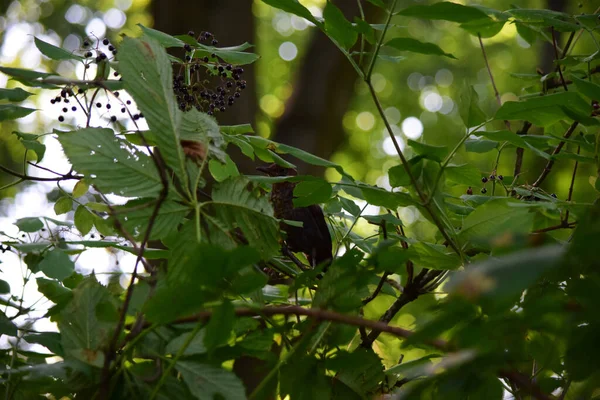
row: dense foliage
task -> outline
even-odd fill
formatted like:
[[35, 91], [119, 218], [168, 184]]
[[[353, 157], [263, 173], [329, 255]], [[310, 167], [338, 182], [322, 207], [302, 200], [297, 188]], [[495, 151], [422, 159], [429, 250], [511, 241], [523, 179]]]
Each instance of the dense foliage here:
[[[267, 4], [308, 20], [332, 39], [367, 87], [397, 151], [400, 163], [388, 170], [390, 190], [356, 181], [341, 165], [253, 134], [251, 125], [218, 126], [219, 113], [235, 111], [235, 100], [244, 93], [243, 66], [258, 59], [247, 44], [222, 49], [209, 33], [172, 36], [141, 26], [141, 36], [113, 44], [105, 39], [89, 39], [77, 55], [36, 38], [35, 45], [47, 58], [83, 63], [83, 76], [77, 80], [31, 70], [0, 67], [1, 71], [24, 86], [56, 93], [51, 103], [62, 108], [59, 122], [75, 121], [72, 113], [84, 113], [85, 126], [53, 131], [74, 169], [42, 178], [0, 167], [18, 179], [14, 184], [32, 180], [56, 181], [61, 195], [53, 201], [55, 213], [73, 218], [22, 218], [15, 222], [22, 233], [16, 238], [2, 232], [2, 250], [17, 253], [29, 270], [23, 285], [37, 284], [37, 290], [55, 305], [43, 317], [57, 323], [58, 332], [39, 332], [19, 297], [3, 299], [6, 310], [0, 314], [0, 333], [9, 337], [12, 348], [2, 351], [2, 388], [5, 398], [71, 397], [84, 398], [274, 398], [275, 394], [293, 399], [368, 398], [390, 393], [401, 398], [502, 399], [506, 390], [518, 398], [593, 398], [600, 389], [600, 322], [594, 308], [599, 302], [600, 280], [597, 244], [600, 239], [600, 204], [594, 197], [579, 203], [571, 200], [579, 165], [593, 166], [589, 184], [600, 192], [599, 83], [595, 83], [600, 47], [590, 54], [569, 53], [582, 34], [598, 40], [599, 14], [570, 15], [545, 10], [513, 9], [502, 11], [445, 2], [396, 10], [396, 1], [368, 0], [387, 12], [383, 25], [357, 18], [349, 22], [333, 3], [328, 2], [320, 19], [295, 0], [262, 0]], [[554, 45], [556, 70], [542, 75], [529, 74], [519, 100], [500, 103], [492, 116], [480, 108], [477, 92], [466, 84], [459, 105], [465, 136], [452, 149], [410, 139], [402, 151], [371, 80], [375, 65], [400, 53], [455, 58], [437, 45], [387, 32], [394, 13], [405, 17], [454, 22], [478, 39], [495, 36], [506, 24], [514, 24], [525, 41], [545, 40]], [[294, 181], [295, 207], [323, 204], [334, 242], [333, 263], [312, 268], [304, 255], [282, 251], [282, 232], [267, 193], [274, 182]], [[104, 287], [92, 273], [75, 270], [74, 257], [91, 248], [110, 248], [138, 256], [125, 288], [117, 277]], [[271, 177], [241, 174], [228, 152], [234, 146], [258, 165], [272, 162], [291, 169], [295, 160], [336, 170], [342, 178], [334, 183], [315, 176]], [[16, 105], [32, 94], [20, 87], [0, 90], [0, 121], [21, 118], [36, 110]], [[543, 183], [552, 176], [555, 163], [573, 165], [569, 195], [565, 200], [543, 190]], [[407, 235], [398, 210], [411, 206], [435, 232], [435, 241]], [[462, 150], [489, 155], [490, 171], [481, 171], [471, 164], [454, 164], [455, 155]], [[47, 150], [38, 133], [14, 132], [25, 148], [41, 161]], [[520, 179], [523, 155], [545, 160], [534, 183]], [[513, 176], [497, 174], [501, 152], [516, 152]], [[565, 32], [570, 39], [559, 49], [554, 32]], [[77, 180], [72, 191], [61, 188], [60, 182]], [[110, 194], [128, 198], [124, 204], [111, 202]], [[380, 214], [365, 215], [368, 205], [379, 207]], [[364, 220], [373, 232], [354, 230]], [[10, 293], [9, 284], [0, 280], [0, 291]], [[30, 344], [42, 345], [47, 351], [32, 351]]]

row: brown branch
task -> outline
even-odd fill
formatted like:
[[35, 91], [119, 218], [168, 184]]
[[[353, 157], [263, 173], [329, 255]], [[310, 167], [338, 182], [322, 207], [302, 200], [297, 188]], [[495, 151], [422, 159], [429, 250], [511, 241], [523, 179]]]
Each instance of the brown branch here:
[[[541, 184], [546, 178], [550, 172], [553, 166], [555, 161], [553, 159], [549, 160], [544, 169], [538, 178], [533, 184], [532, 187], [537, 187], [541, 185]], [[579, 122], [575, 120], [568, 129], [563, 136], [564, 139], [568, 139], [573, 133], [577, 127]], [[551, 155], [554, 156], [558, 154], [562, 149], [565, 143], [564, 141], [561, 141], [557, 147], [554, 150]]]
[[[555, 60], [557, 61], [559, 60], [559, 56], [558, 51], [556, 39], [556, 33], [553, 26], [552, 28], [551, 26], [551, 33], [553, 41], [553, 46], [555, 54]], [[562, 69], [560, 65], [557, 65], [557, 68], [564, 90], [568, 92], [568, 88], [565, 82], [565, 81], [564, 77], [562, 73]]]
[[536, 234], [548, 232], [561, 229], [571, 229], [575, 227], [576, 226], [576, 222], [569, 223], [565, 220], [560, 223], [560, 224], [540, 229], [531, 232], [532, 234]]
[[[575, 163], [571, 179], [568, 195], [567, 201], [569, 202], [571, 201], [573, 192], [576, 175], [578, 167], [578, 160], [576, 160]], [[568, 224], [569, 215], [569, 211], [567, 208], [563, 221]], [[581, 146], [579, 144], [577, 150], [577, 155], [579, 155]]]
[[379, 293], [380, 292], [390, 273], [386, 272], [384, 272], [375, 290], [371, 295], [366, 298], [362, 300], [362, 304], [365, 305], [369, 303], [376, 298]]
[[5, 172], [11, 175], [19, 178], [24, 180], [39, 181], [55, 181], [55, 182], [67, 180], [79, 180], [84, 178], [84, 176], [78, 175], [73, 175], [70, 173], [57, 177], [52, 178], [36, 177], [16, 172], [4, 166], [0, 165], [0, 170]]
[[[522, 147], [517, 147], [516, 152], [516, 157], [514, 171], [513, 176], [513, 180], [516, 180], [519, 175], [520, 175], [522, 166], [524, 150]], [[529, 121], [524, 121], [522, 128], [516, 134], [522, 136], [527, 134], [532, 125]]]

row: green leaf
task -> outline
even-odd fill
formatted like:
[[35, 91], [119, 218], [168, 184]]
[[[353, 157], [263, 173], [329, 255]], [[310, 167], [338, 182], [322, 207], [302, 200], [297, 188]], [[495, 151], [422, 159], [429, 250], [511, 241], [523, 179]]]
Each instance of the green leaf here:
[[10, 287], [9, 283], [4, 280], [1, 280], [0, 278], [0, 294], [6, 294], [10, 293]]
[[573, 235], [571, 245], [568, 252], [569, 264], [578, 274], [586, 274], [588, 270], [596, 267], [598, 260], [598, 242], [600, 239], [600, 201], [596, 200], [584, 218], [579, 219], [577, 227]]
[[[198, 354], [204, 354], [208, 352], [207, 348], [204, 344], [204, 339], [206, 331], [205, 329], [201, 329], [194, 337], [183, 352], [183, 355], [186, 356]], [[189, 339], [189, 337], [193, 332], [188, 332], [181, 335], [170, 341], [167, 345], [165, 351], [168, 354], [177, 354], [179, 350], [180, 350]]]
[[480, 299], [488, 303], [497, 304], [514, 297], [533, 284], [543, 273], [560, 265], [565, 251], [564, 246], [559, 245], [548, 246], [518, 251], [498, 258], [491, 257], [484, 261], [471, 264], [469, 268], [454, 275], [447, 284], [447, 290], [451, 293], [464, 296], [470, 299]]
[[477, 8], [449, 2], [439, 2], [431, 5], [417, 5], [406, 8], [398, 13], [400, 15], [425, 19], [436, 20], [442, 20], [461, 23], [483, 19], [489, 19], [489, 17], [482, 11]]
[[175, 365], [192, 394], [199, 399], [213, 399], [217, 397], [227, 400], [245, 400], [246, 398], [244, 386], [237, 376], [233, 373], [219, 367], [194, 361], [178, 361]]
[[0, 335], [5, 335], [9, 336], [16, 337], [18, 333], [18, 329], [16, 325], [9, 319], [3, 311], [0, 311]]
[[513, 132], [506, 130], [502, 130], [498, 131], [477, 131], [476, 134], [477, 136], [481, 136], [494, 141], [499, 142], [506, 141], [518, 147], [525, 147], [526, 143], [521, 136]]
[[505, 12], [512, 15], [519, 21], [530, 23], [532, 25], [550, 28], [551, 27], [561, 32], [572, 32], [581, 29], [581, 26], [577, 24], [575, 20], [571, 18], [568, 14], [556, 11], [545, 9], [512, 9]]
[[211, 318], [206, 326], [206, 332], [204, 338], [204, 344], [210, 352], [218, 347], [226, 345], [230, 339], [234, 324], [235, 318], [234, 307], [230, 301], [225, 300], [217, 307], [213, 311]]
[[[535, 44], [535, 42], [539, 34], [533, 29], [526, 24], [519, 22], [515, 22], [518, 34], [529, 44], [531, 45]], [[540, 79], [540, 76], [536, 74], [532, 74], [536, 80]]]
[[265, 3], [271, 6], [293, 14], [303, 18], [309, 21], [318, 26], [322, 25], [311, 13], [307, 8], [300, 4], [298, 0], [261, 0]]
[[[134, 39], [126, 37], [122, 42], [119, 52], [119, 70], [125, 83], [125, 88], [135, 101], [139, 109], [144, 115], [151, 130], [154, 134], [154, 138], [166, 163], [174, 172], [180, 183], [189, 191], [187, 173], [185, 166], [185, 156], [180, 141], [181, 139], [179, 129], [182, 122], [182, 112], [178, 109], [173, 92], [173, 72], [165, 50], [154, 40], [150, 38]], [[158, 173], [154, 172], [158, 178]]]
[[87, 193], [89, 188], [89, 185], [83, 180], [79, 180], [75, 185], [72, 192], [73, 197], [77, 198], [81, 197]]
[[591, 106], [576, 92], [568, 91], [530, 98], [525, 101], [517, 102], [510, 101], [504, 103], [496, 113], [495, 119], [500, 120], [528, 120], [537, 125], [546, 127], [562, 120], [571, 120], [573, 116], [587, 118], [591, 110]]
[[235, 177], [227, 180], [219, 184], [213, 191], [213, 201], [203, 204], [210, 205], [217, 213], [217, 219], [223, 224], [214, 227], [222, 231], [225, 226], [228, 230], [241, 229], [250, 246], [258, 250], [265, 259], [279, 252], [278, 238], [279, 234], [279, 227], [273, 216], [273, 209], [266, 196], [262, 195], [256, 186], [243, 177]]
[[367, 41], [372, 44], [376, 43], [375, 31], [372, 26], [365, 21], [357, 17], [354, 17], [354, 27], [358, 33], [362, 34]]
[[498, 142], [489, 140], [477, 139], [469, 139], [465, 141], [465, 148], [467, 152], [484, 153], [488, 152], [492, 150], [498, 146]]
[[82, 280], [73, 291], [73, 298], [61, 312], [58, 322], [58, 327], [62, 337], [62, 345], [66, 353], [65, 359], [74, 358], [87, 364], [101, 367], [104, 359], [103, 352], [114, 332], [115, 326], [113, 322], [100, 321], [96, 315], [96, 308], [102, 302], [115, 302], [106, 288], [99, 283], [93, 275]]
[[456, 59], [452, 54], [444, 52], [440, 47], [432, 43], [422, 42], [416, 39], [412, 38], [393, 38], [384, 45], [402, 51], [407, 51], [422, 54], [443, 56], [451, 58]]
[[380, 8], [385, 9], [387, 8], [383, 1], [384, 0], [366, 0], [370, 3]]
[[65, 287], [55, 280], [51, 280], [43, 278], [37, 278], [36, 281], [38, 287], [38, 291], [43, 294], [46, 298], [56, 304], [66, 303], [72, 298], [73, 294], [71, 290]]
[[84, 59], [79, 56], [65, 50], [61, 48], [55, 46], [35, 37], [34, 40], [36, 46], [41, 53], [47, 57], [53, 60], [75, 60], [80, 61]]
[[0, 122], [6, 120], [13, 120], [21, 118], [26, 116], [37, 110], [33, 109], [10, 104], [0, 104]]
[[470, 128], [481, 124], [487, 120], [485, 113], [481, 109], [479, 105], [479, 97], [473, 86], [463, 87], [460, 95], [459, 106], [459, 112], [464, 124], [468, 128]]
[[404, 207], [418, 204], [418, 202], [411, 198], [411, 196], [405, 193], [397, 192], [390, 192], [384, 189], [362, 185], [361, 184], [360, 188], [365, 200], [372, 205], [384, 207], [395, 211], [399, 207]]
[[326, 180], [317, 178], [303, 181], [297, 184], [293, 192], [295, 197], [293, 203], [295, 207], [305, 207], [313, 204], [324, 203], [328, 201], [332, 194], [332, 187]]
[[47, 348], [53, 353], [59, 356], [64, 356], [64, 352], [61, 343], [61, 337], [60, 333], [54, 332], [44, 332], [37, 334], [28, 334], [23, 336], [23, 339], [29, 343], [34, 344], [39, 344]]
[[345, 49], [351, 48], [356, 42], [358, 35], [351, 23], [347, 20], [341, 10], [330, 1], [327, 1], [323, 12], [325, 32]]
[[20, 231], [30, 233], [36, 232], [43, 228], [44, 226], [43, 222], [39, 218], [35, 217], [28, 217], [22, 218], [17, 220], [15, 224], [20, 230]]
[[159, 174], [150, 156], [146, 155], [125, 140], [116, 137], [112, 129], [96, 128], [85, 128], [78, 131], [59, 133], [58, 139], [71, 163], [78, 172], [83, 173], [88, 181], [102, 191], [128, 197], [156, 197], [162, 186]]
[[[403, 165], [398, 165], [391, 167], [388, 171], [390, 186], [394, 188], [397, 187], [403, 187], [410, 186], [411, 182], [408, 173]], [[424, 156], [417, 156], [407, 161], [411, 170], [412, 175], [416, 178], [420, 177], [423, 167], [423, 163], [420, 163]]]
[[253, 53], [231, 50], [198, 44], [196, 44], [193, 58], [202, 58], [214, 54], [225, 62], [228, 63], [238, 65], [245, 65], [253, 63], [261, 57]]
[[598, 101], [600, 100], [600, 85], [594, 83], [587, 80], [582, 79], [572, 76], [572, 79], [579, 92], [590, 99]]
[[146, 36], [155, 40], [162, 46], [166, 48], [173, 47], [182, 47], [186, 44], [181, 40], [163, 32], [150, 28], [146, 27], [141, 24], [137, 24]]
[[463, 29], [475, 36], [479, 35], [483, 38], [490, 38], [498, 34], [503, 28], [506, 23], [505, 19], [501, 21], [496, 21], [490, 18], [486, 18], [484, 19], [480, 19], [467, 22], [460, 25], [461, 29]]
[[57, 86], [50, 84], [39, 83], [38, 79], [53, 76], [53, 74], [17, 68], [5, 67], [0, 66], [0, 71], [10, 76], [14, 79], [22, 83], [27, 86], [38, 87], [52, 88], [56, 88]]
[[493, 199], [478, 207], [464, 219], [462, 229], [458, 237], [463, 241], [474, 241], [478, 242], [482, 240], [487, 241], [506, 233], [527, 233], [531, 230], [534, 214], [532, 214], [529, 207], [524, 207], [522, 202], [514, 199], [504, 198], [499, 199]]
[[447, 250], [445, 246], [441, 245], [423, 242], [417, 242], [408, 248], [409, 258], [417, 265], [426, 268], [437, 270], [454, 270], [462, 265], [461, 261], [457, 254]]
[[445, 158], [448, 152], [447, 147], [443, 146], [436, 146], [430, 145], [412, 140], [413, 139], [408, 139], [407, 144], [418, 154], [422, 155], [424, 158], [440, 162]]
[[[123, 225], [135, 238], [142, 238], [146, 231], [156, 203], [155, 199], [139, 199], [127, 202], [125, 205], [116, 207], [117, 214]], [[172, 197], [168, 197], [162, 204], [153, 225], [150, 239], [159, 239], [167, 236], [176, 231], [179, 226], [184, 220], [185, 216], [191, 212], [190, 207], [175, 201]], [[127, 219], [123, 219], [126, 215]]]
[[75, 264], [63, 250], [55, 249], [46, 253], [43, 260], [39, 263], [39, 269], [48, 277], [61, 281], [70, 276], [74, 271]]
[[471, 164], [462, 164], [460, 165], [449, 165], [444, 169], [444, 173], [448, 180], [455, 182], [455, 183], [472, 186], [478, 186], [481, 182], [481, 174], [478, 168]]
[[358, 348], [351, 353], [339, 351], [334, 359], [327, 359], [327, 368], [338, 372], [336, 378], [347, 386], [355, 393], [362, 397], [376, 390], [384, 377], [382, 361], [378, 355], [371, 349]]
[[14, 102], [18, 102], [22, 101], [26, 99], [33, 94], [26, 91], [20, 88], [9, 89], [0, 88], [0, 100], [6, 100]]
[[74, 222], [76, 227], [82, 235], [88, 234], [92, 228], [94, 223], [94, 215], [87, 210], [85, 206], [79, 205], [76, 210], [74, 216]]
[[239, 135], [247, 133], [255, 133], [251, 124], [239, 124], [241, 125], [225, 126], [220, 126], [219, 129], [220, 129], [222, 133], [230, 135]]
[[33, 151], [36, 155], [38, 164], [42, 160], [45, 154], [46, 148], [46, 146], [36, 140], [20, 140], [21, 144], [28, 150], [29, 150]]
[[210, 173], [214, 178], [217, 182], [221, 182], [229, 178], [239, 176], [240, 174], [235, 163], [231, 159], [227, 154], [226, 157], [226, 163], [224, 164], [219, 161], [215, 159], [211, 159], [208, 164]]
[[63, 196], [58, 199], [54, 205], [54, 210], [57, 215], [61, 215], [66, 213], [72, 210], [73, 204], [73, 202], [71, 198], [66, 196]]

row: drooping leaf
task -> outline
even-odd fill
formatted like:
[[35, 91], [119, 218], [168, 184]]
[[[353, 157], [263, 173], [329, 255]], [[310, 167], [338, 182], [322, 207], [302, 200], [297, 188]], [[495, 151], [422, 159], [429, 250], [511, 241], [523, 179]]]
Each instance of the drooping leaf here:
[[43, 294], [46, 298], [56, 304], [66, 303], [71, 300], [73, 294], [71, 290], [65, 287], [60, 283], [55, 280], [53, 280], [42, 278], [37, 278], [36, 281], [38, 288], [39, 292]]
[[420, 142], [415, 141], [411, 139], [408, 139], [407, 144], [412, 147], [414, 151], [418, 154], [423, 156], [424, 158], [440, 162], [445, 158], [448, 152], [447, 147], [443, 146], [436, 146], [427, 144]]
[[[401, 187], [410, 186], [411, 184], [410, 178], [407, 172], [405, 167], [402, 165], [398, 165], [391, 167], [388, 171], [390, 185], [393, 187]], [[408, 161], [412, 175], [417, 179], [421, 174], [423, 166], [422, 160], [423, 156], [419, 155], [419, 156], [414, 157]]]
[[183, 41], [168, 34], [151, 28], [146, 27], [139, 23], [138, 25], [145, 35], [157, 41], [161, 45], [166, 48], [175, 47], [182, 47], [186, 44]]
[[139, 109], [143, 113], [166, 164], [173, 170], [181, 185], [189, 191], [184, 151], [180, 143], [180, 128], [182, 121], [182, 112], [178, 109], [173, 92], [173, 74], [171, 64], [163, 47], [154, 40], [148, 37], [137, 39], [125, 37], [119, 51], [119, 71], [123, 77], [125, 88], [135, 101]]
[[94, 216], [84, 205], [79, 205], [76, 210], [74, 216], [74, 221], [75, 225], [82, 235], [88, 234], [92, 228], [94, 223]]
[[460, 165], [449, 165], [445, 168], [444, 173], [448, 180], [452, 181], [456, 183], [466, 185], [473, 186], [477, 185], [481, 183], [481, 174], [477, 168], [471, 164], [464, 164]]
[[251, 246], [255, 248], [266, 258], [277, 253], [279, 249], [278, 241], [279, 231], [278, 225], [273, 216], [273, 209], [266, 196], [260, 194], [257, 187], [246, 179], [241, 177], [227, 179], [214, 189], [212, 201], [205, 203], [216, 211], [218, 220], [223, 224], [220, 228], [226, 227], [229, 231], [239, 227]]
[[490, 140], [478, 139], [469, 139], [465, 141], [465, 148], [467, 152], [484, 153], [488, 152], [492, 150], [498, 146], [498, 142]]
[[71, 163], [77, 171], [85, 175], [87, 180], [103, 192], [132, 197], [156, 197], [162, 186], [158, 172], [151, 158], [137, 149], [126, 141], [115, 136], [112, 129], [94, 128], [85, 128], [77, 131], [60, 133], [58, 139]]
[[584, 79], [580, 79], [572, 75], [572, 79], [576, 86], [578, 91], [588, 98], [592, 100], [600, 101], [600, 85], [597, 84]]
[[10, 293], [10, 287], [9, 283], [4, 280], [1, 280], [0, 278], [0, 294], [6, 294]]
[[399, 207], [404, 207], [418, 204], [418, 202], [411, 198], [410, 194], [398, 192], [390, 192], [384, 189], [365, 185], [361, 185], [360, 188], [363, 195], [369, 204], [384, 207], [395, 211]]
[[0, 311], [0, 335], [5, 335], [9, 336], [16, 337], [18, 333], [18, 329], [14, 322], [9, 319], [3, 311]]
[[324, 20], [324, 28], [326, 33], [344, 48], [347, 49], [351, 48], [355, 43], [358, 37], [357, 33], [350, 22], [345, 17], [341, 10], [336, 6], [332, 2], [328, 1], [325, 6], [323, 13]]
[[393, 48], [397, 50], [429, 55], [434, 55], [443, 56], [451, 58], [456, 59], [452, 54], [444, 52], [440, 47], [432, 43], [422, 42], [416, 39], [412, 38], [394, 38], [387, 42], [385, 46]]
[[459, 108], [459, 112], [464, 124], [467, 128], [471, 128], [481, 124], [487, 120], [485, 113], [481, 109], [479, 105], [479, 97], [473, 86], [463, 87], [460, 97]]

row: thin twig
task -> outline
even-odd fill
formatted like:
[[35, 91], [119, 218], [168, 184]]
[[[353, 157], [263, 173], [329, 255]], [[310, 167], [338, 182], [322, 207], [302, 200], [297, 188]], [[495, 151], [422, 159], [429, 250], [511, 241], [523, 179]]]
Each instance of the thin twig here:
[[73, 175], [70, 173], [59, 177], [51, 178], [37, 177], [19, 173], [1, 165], [0, 166], [0, 170], [5, 172], [11, 175], [19, 178], [24, 180], [39, 181], [50, 181], [54, 182], [68, 180], [79, 180], [85, 177], [81, 175]]
[[535, 234], [536, 234], [548, 232], [561, 229], [571, 229], [575, 227], [576, 226], [576, 222], [568, 223], [564, 221], [560, 223], [560, 224], [536, 230], [530, 233]]
[[[551, 33], [553, 42], [553, 46], [555, 55], [555, 60], [558, 61], [559, 59], [556, 37], [556, 33], [553, 26], [552, 28], [551, 26]], [[557, 67], [561, 81], [563, 87], [565, 91], [568, 91], [568, 88], [565, 82], [565, 81], [560, 64], [558, 64]]]
[[[513, 175], [513, 181], [517, 179], [517, 178], [521, 173], [522, 164], [523, 160], [524, 149], [521, 147], [517, 147], [516, 152], [516, 157], [514, 170]], [[522, 128], [516, 134], [522, 136], [527, 135], [527, 134], [532, 125], [532, 123], [528, 121], [524, 121]]]
[[[577, 171], [578, 167], [578, 160], [576, 160], [575, 163], [572, 175], [568, 194], [567, 201], [568, 202], [570, 202], [572, 198], [573, 190]], [[568, 223], [569, 215], [569, 211], [567, 208], [563, 221], [564, 223]], [[578, 145], [577, 151], [577, 155], [581, 154], [580, 153], [580, 145]]]
[[[541, 185], [541, 184], [546, 178], [550, 172], [554, 164], [554, 159], [550, 159], [546, 165], [544, 169], [538, 178], [533, 184], [532, 187], [537, 187]], [[563, 136], [564, 139], [568, 139], [573, 133], [577, 127], [579, 122], [575, 120], [568, 129]], [[550, 156], [556, 156], [561, 150], [565, 143], [565, 141], [561, 141], [557, 147], [554, 150]]]
[[371, 295], [366, 298], [362, 300], [362, 304], [365, 305], [369, 303], [377, 297], [388, 277], [390, 273], [386, 272], [384, 272], [375, 290]]

